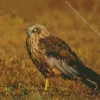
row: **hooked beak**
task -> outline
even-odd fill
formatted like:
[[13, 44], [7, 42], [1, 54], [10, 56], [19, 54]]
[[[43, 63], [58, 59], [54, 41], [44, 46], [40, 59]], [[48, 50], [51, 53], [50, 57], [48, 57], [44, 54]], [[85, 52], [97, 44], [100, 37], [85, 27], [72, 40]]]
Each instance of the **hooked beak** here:
[[26, 36], [32, 35], [31, 34], [31, 32], [29, 30], [26, 32]]

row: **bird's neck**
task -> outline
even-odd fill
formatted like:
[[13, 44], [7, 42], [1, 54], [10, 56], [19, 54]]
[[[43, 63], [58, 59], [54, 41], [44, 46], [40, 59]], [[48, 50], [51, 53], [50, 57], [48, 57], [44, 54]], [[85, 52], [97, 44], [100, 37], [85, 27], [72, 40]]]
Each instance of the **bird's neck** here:
[[[38, 57], [38, 56], [41, 52], [39, 48], [39, 41], [40, 37], [32, 35], [28, 37], [26, 43], [27, 41], [28, 48], [27, 46], [29, 53], [30, 51], [31, 57], [35, 58]], [[40, 38], [43, 38], [48, 37], [46, 36], [42, 37]]]
[[38, 48], [39, 38], [35, 36], [32, 35], [28, 37], [27, 40], [28, 50], [33, 58], [34, 57], [37, 55]]

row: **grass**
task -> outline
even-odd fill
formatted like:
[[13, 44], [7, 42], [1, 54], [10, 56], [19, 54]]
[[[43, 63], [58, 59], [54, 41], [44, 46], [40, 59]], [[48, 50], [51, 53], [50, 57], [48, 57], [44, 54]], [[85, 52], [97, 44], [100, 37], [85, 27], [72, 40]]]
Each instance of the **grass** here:
[[[28, 12], [30, 11], [30, 7], [26, 1], [25, 0], [24, 4], [28, 5], [29, 9], [25, 12], [20, 15], [21, 11], [18, 7], [14, 6], [16, 7], [14, 14], [13, 12], [13, 8], [10, 12], [6, 10], [1, 10], [0, 13], [0, 100], [86, 100], [98, 100], [100, 99], [100, 95], [95, 96], [91, 95], [91, 91], [85, 86], [82, 83], [78, 82], [77, 87], [75, 82], [74, 81], [64, 80], [60, 78], [55, 79], [50, 82], [50, 87], [48, 91], [44, 91], [44, 77], [40, 74], [32, 63], [28, 55], [25, 44], [26, 34], [25, 34], [27, 27], [36, 23], [45, 25], [48, 29], [50, 33], [59, 37], [66, 41], [76, 53], [83, 61], [84, 63], [92, 69], [99, 73], [100, 73], [99, 62], [100, 64], [100, 45], [99, 47], [100, 40], [98, 36], [74, 13], [68, 8], [64, 5], [62, 10], [63, 0], [61, 4], [57, 5], [56, 6], [56, 2], [60, 2], [59, 0], [55, 2], [51, 0], [51, 1], [47, 0], [46, 4], [44, 0], [44, 4], [40, 2], [39, 5], [37, 0], [37, 8], [35, 4], [34, 5], [34, 13], [32, 12]], [[99, 4], [97, 1], [91, 0], [84, 0], [84, 1], [76, 3], [71, 1], [70, 2], [93, 26], [94, 27], [99, 31], [100, 22], [99, 21]], [[44, 8], [42, 8], [45, 4], [46, 5]], [[89, 1], [91, 5], [88, 4]], [[47, 8], [46, 10], [45, 7]]]

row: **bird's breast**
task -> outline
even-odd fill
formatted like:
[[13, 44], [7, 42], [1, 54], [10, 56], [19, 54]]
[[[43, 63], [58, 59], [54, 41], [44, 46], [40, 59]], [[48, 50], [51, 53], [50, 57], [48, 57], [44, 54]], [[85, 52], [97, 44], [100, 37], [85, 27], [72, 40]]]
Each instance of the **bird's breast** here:
[[26, 43], [27, 48], [29, 53], [32, 58], [36, 58], [37, 57], [39, 52], [38, 43], [39, 43], [38, 38], [31, 36], [27, 38]]

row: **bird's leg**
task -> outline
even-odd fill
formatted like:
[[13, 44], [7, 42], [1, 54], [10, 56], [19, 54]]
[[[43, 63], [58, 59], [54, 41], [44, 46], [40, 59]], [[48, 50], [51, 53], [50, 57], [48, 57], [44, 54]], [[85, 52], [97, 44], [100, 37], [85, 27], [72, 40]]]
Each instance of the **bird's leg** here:
[[45, 89], [46, 91], [49, 86], [49, 81], [47, 77], [45, 80]]

